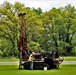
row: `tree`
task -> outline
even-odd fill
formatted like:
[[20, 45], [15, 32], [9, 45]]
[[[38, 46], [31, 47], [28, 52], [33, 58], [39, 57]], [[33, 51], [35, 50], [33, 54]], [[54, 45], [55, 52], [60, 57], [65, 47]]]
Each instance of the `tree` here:
[[3, 3], [0, 7], [0, 36], [1, 42], [3, 42], [0, 46], [1, 52], [5, 53], [4, 52], [5, 49], [6, 51], [5, 50], [6, 55], [4, 54], [6, 56], [11, 56], [9, 55], [18, 56], [18, 49], [19, 35], [18, 37], [19, 33], [20, 33], [18, 28], [20, 28], [20, 25], [18, 25], [19, 21], [18, 14], [20, 13], [24, 13], [28, 14], [24, 17], [27, 19], [27, 24], [26, 22], [27, 26], [27, 30], [28, 28], [27, 32], [24, 33], [29, 34], [28, 37], [30, 40], [29, 39], [30, 42], [28, 42], [29, 46], [29, 50], [31, 46], [31, 43], [33, 41], [35, 43], [36, 47], [33, 46], [32, 49], [36, 49], [34, 50], [38, 49], [39, 45], [38, 39], [39, 41], [38, 37], [40, 37], [40, 32], [43, 30], [42, 23], [41, 19], [39, 19], [38, 15], [31, 9], [27, 7], [23, 6], [25, 5], [18, 2], [14, 2], [16, 3], [13, 5], [6, 1], [6, 2]]
[[68, 5], [63, 8], [63, 7], [56, 9], [57, 8], [52, 8], [51, 10], [46, 12], [42, 12], [42, 9], [40, 8], [36, 9], [34, 8], [32, 9], [28, 7], [25, 7], [24, 4], [17, 2], [13, 3], [15, 4], [10, 4], [10, 3], [6, 1], [7, 2], [5, 2], [1, 5], [0, 6], [0, 55], [5, 56], [18, 56], [18, 44], [19, 40], [20, 28], [21, 26], [19, 24], [20, 21], [18, 15], [20, 13], [26, 13], [25, 20], [26, 20], [26, 24], [27, 30], [26, 28], [25, 34], [27, 35], [28, 39], [28, 49], [31, 50], [35, 50], [33, 51], [37, 52], [41, 50], [50, 51], [58, 49], [60, 53], [64, 53], [68, 54], [73, 52], [76, 51], [76, 40], [75, 42], [76, 38], [76, 20], [75, 15], [76, 17], [76, 10], [73, 6], [69, 5]]
[[[68, 5], [63, 8], [58, 8], [60, 9], [53, 8], [48, 12], [46, 12], [42, 15], [43, 25], [45, 29], [44, 30], [42, 37], [45, 37], [43, 43], [46, 43], [45, 46], [42, 47], [46, 47], [45, 50], [49, 48], [51, 50], [59, 49], [60, 52], [66, 52], [66, 54], [71, 53], [74, 48], [75, 44], [75, 42], [72, 42], [76, 39], [74, 38], [76, 35], [75, 36], [76, 32], [75, 25], [76, 27], [75, 23], [76, 24], [75, 20], [76, 22], [75, 16], [76, 14], [75, 13], [76, 11], [74, 7], [70, 5]], [[49, 44], [48, 42], [49, 40]]]
[[5, 49], [4, 45], [5, 45], [7, 44], [4, 44], [4, 40], [5, 40], [5, 41], [8, 45], [6, 49], [6, 53], [7, 51], [6, 55], [8, 53], [10, 55], [14, 55], [14, 56], [18, 54], [17, 46], [18, 38], [18, 28], [17, 30], [18, 26], [18, 17], [17, 16], [19, 12], [20, 12], [23, 7], [24, 9], [24, 5], [19, 3], [20, 2], [17, 2], [13, 5], [6, 1], [6, 2], [3, 3], [0, 7], [0, 36], [2, 39], [1, 40], [3, 43], [3, 44], [1, 44]]
[[32, 10], [28, 12], [26, 16], [27, 20], [27, 30], [29, 43], [29, 48], [30, 50], [34, 50], [36, 52], [40, 51], [39, 50], [40, 42], [39, 41], [41, 37], [41, 33], [44, 29], [44, 27], [42, 25], [42, 21], [40, 17], [40, 15], [39, 15], [34, 11]]
[[64, 26], [63, 24], [64, 28], [63, 26], [64, 29], [62, 35], [65, 37], [62, 38], [65, 43], [66, 43], [65, 48], [65, 49], [67, 53], [71, 53], [71, 52], [74, 48], [74, 44], [76, 43], [72, 43], [73, 38], [74, 39], [76, 32], [76, 28], [75, 30], [76, 24], [75, 14], [76, 15], [75, 13], [76, 11], [74, 7], [70, 5], [67, 6], [66, 5], [62, 12], [65, 11], [67, 11], [63, 13], [66, 15], [62, 18], [64, 18], [63, 22], [64, 20]]
[[41, 8], [36, 9], [34, 8], [33, 7], [33, 11], [37, 12], [35, 13], [39, 15], [43, 13]]

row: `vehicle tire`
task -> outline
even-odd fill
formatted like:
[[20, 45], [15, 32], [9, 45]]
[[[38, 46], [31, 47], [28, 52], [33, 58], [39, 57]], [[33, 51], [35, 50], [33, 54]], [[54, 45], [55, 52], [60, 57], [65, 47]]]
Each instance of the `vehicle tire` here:
[[45, 66], [46, 67], [48, 68], [46, 69], [49, 69], [49, 65], [46, 63], [44, 63], [43, 70]]
[[58, 62], [55, 66], [55, 69], [59, 69], [59, 64]]

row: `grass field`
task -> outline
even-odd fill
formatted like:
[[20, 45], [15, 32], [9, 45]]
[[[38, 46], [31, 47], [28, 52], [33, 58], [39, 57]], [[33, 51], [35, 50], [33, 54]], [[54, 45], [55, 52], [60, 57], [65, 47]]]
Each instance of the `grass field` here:
[[[0, 65], [0, 75], [75, 75], [76, 73], [76, 65], [60, 65], [60, 68], [57, 70], [50, 70], [46, 71], [42, 70], [20, 70], [18, 69], [18, 65]], [[19, 59], [13, 58], [9, 59], [8, 57], [8, 59], [6, 58], [4, 59], [0, 59], [0, 62], [12, 62], [19, 61]], [[64, 57], [64, 61], [76, 61], [76, 57]]]
[[64, 57], [64, 61], [76, 61], [76, 57], [74, 56], [75, 57], [71, 56], [73, 57], [67, 56], [69, 57]]
[[76, 65], [60, 65], [60, 69], [56, 70], [50, 70], [46, 71], [42, 70], [20, 70], [18, 69], [18, 65], [0, 65], [0, 75], [76, 75]]
[[13, 58], [2, 58], [4, 59], [0, 58], [0, 62], [15, 62], [19, 61], [19, 59]]

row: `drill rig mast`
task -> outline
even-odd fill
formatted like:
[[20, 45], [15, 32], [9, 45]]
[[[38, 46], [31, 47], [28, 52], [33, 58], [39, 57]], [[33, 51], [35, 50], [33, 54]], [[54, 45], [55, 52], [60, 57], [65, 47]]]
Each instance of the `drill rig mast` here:
[[19, 47], [20, 55], [20, 59], [19, 68], [23, 67], [22, 66], [22, 60], [23, 60], [27, 61], [29, 57], [29, 55], [27, 49], [28, 49], [27, 44], [28, 41], [27, 40], [26, 27], [26, 25], [25, 20], [26, 22], [25, 17], [26, 13], [21, 14], [23, 13], [21, 13], [17, 16], [19, 16], [19, 22], [20, 20], [19, 24], [20, 22], [19, 26], [20, 24], [20, 30], [19, 43]]

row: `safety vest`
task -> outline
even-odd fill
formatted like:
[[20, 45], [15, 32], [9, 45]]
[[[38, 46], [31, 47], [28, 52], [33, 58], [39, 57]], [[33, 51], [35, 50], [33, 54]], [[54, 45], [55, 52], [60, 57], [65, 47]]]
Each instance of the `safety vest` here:
[[31, 62], [33, 61], [33, 56], [34, 55], [30, 54], [28, 61], [32, 61]]

